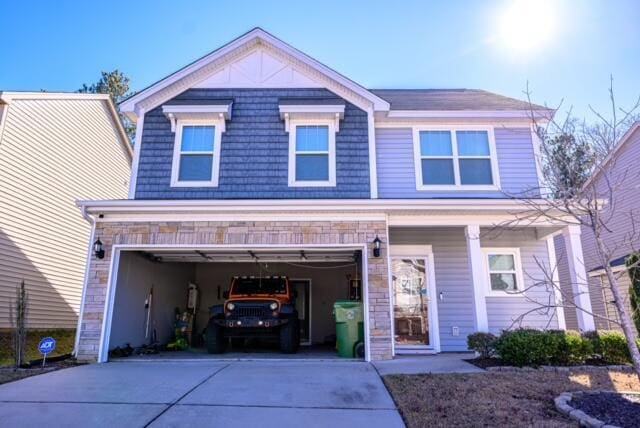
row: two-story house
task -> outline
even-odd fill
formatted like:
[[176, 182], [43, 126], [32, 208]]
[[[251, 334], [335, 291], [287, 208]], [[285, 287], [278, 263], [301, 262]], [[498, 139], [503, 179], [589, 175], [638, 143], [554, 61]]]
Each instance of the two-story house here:
[[[513, 326], [523, 314], [522, 324], [542, 328], [565, 328], [563, 311], [535, 309], [559, 298], [541, 281], [543, 266], [555, 260], [553, 236], [561, 232], [569, 252], [570, 275], [584, 277], [579, 229], [561, 227], [542, 218], [509, 229], [496, 226], [515, 219], [528, 206], [516, 197], [539, 195], [538, 143], [532, 132], [531, 113], [541, 121], [551, 113], [548, 109], [480, 90], [415, 90], [367, 89], [262, 30], [255, 29], [123, 101], [119, 107], [137, 126], [131, 187], [128, 200], [80, 201], [79, 205], [93, 222], [93, 239], [103, 246], [89, 262], [76, 352], [80, 359], [106, 361], [113, 346], [170, 340], [176, 305], [185, 310], [189, 283], [200, 289], [194, 329], [202, 329], [207, 323], [207, 307], [220, 301], [232, 275], [285, 275], [297, 282], [303, 344], [329, 343], [336, 330], [331, 313], [334, 300], [348, 298], [351, 286], [359, 281], [364, 308], [365, 360], [388, 359], [400, 353], [428, 353], [467, 350], [466, 335], [476, 331], [499, 331]], [[584, 316], [580, 327], [591, 330], [594, 319]], [[589, 297], [579, 293], [576, 298], [586, 305]], [[152, 310], [144, 305], [153, 294]]]

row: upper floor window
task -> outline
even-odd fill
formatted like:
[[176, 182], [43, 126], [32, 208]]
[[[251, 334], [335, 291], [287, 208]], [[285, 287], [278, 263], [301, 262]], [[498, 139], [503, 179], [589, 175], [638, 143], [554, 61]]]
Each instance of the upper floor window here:
[[335, 186], [336, 181], [335, 148], [335, 138], [334, 123], [330, 121], [314, 122], [291, 123], [289, 133], [290, 137], [289, 146], [289, 186]]
[[220, 134], [216, 130], [215, 124], [205, 122], [179, 121], [177, 125], [174, 152], [171, 185], [175, 187], [217, 186], [218, 182], [220, 158]]
[[454, 189], [463, 187], [478, 190], [488, 190], [497, 189], [499, 181], [492, 129], [466, 129], [423, 128], [415, 130], [414, 141], [416, 176], [416, 185], [418, 190], [443, 190]]

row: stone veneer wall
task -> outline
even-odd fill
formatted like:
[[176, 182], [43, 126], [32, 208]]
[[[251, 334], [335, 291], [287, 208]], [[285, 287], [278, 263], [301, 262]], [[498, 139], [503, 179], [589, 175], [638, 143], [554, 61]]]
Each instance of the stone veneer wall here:
[[[110, 265], [112, 254], [112, 245], [124, 244], [137, 245], [205, 245], [209, 244], [250, 245], [281, 245], [285, 247], [291, 244], [303, 245], [332, 244], [367, 244], [369, 318], [371, 358], [377, 360], [392, 358], [392, 344], [388, 279], [386, 222], [376, 222], [280, 221], [232, 222], [157, 222], [97, 223], [95, 236], [103, 242], [106, 256], [101, 260], [91, 257], [78, 350], [78, 360], [96, 361], [98, 357]], [[381, 255], [378, 259], [373, 257], [371, 243], [377, 234], [383, 242]]]

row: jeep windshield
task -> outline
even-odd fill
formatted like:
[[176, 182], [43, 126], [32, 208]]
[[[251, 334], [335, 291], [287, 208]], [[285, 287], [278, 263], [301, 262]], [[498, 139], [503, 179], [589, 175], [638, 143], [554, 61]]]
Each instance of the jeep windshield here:
[[231, 291], [233, 295], [263, 295], [286, 294], [287, 291], [286, 286], [286, 280], [283, 278], [237, 278], [234, 283]]

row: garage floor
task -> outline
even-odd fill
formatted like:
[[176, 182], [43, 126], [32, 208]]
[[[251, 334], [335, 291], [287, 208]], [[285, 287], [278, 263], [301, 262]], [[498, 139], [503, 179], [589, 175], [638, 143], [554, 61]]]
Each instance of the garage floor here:
[[87, 365], [53, 372], [0, 386], [0, 420], [3, 426], [41, 427], [44, 420], [47, 426], [130, 426], [134, 427], [159, 426], [250, 426], [273, 427], [325, 426], [340, 427], [404, 427], [403, 422], [390, 396], [373, 366], [363, 362], [327, 363], [294, 361], [286, 362], [154, 362], [147, 361]]

